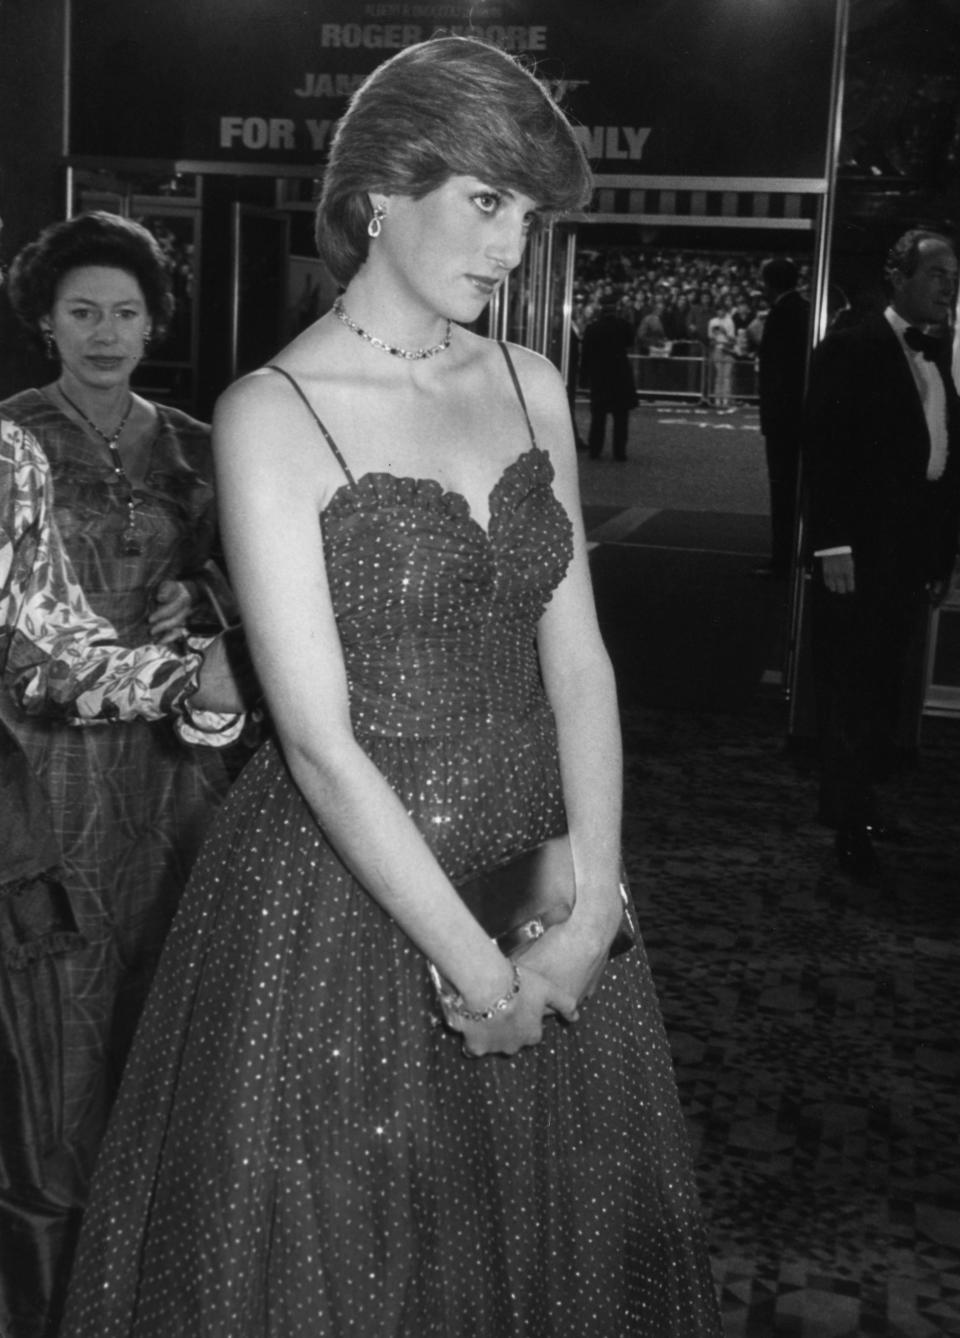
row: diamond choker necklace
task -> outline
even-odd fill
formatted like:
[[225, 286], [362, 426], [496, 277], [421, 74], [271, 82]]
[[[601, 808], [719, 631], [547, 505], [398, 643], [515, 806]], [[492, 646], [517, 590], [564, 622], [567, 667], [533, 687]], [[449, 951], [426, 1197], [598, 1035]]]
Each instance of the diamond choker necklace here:
[[446, 322], [446, 331], [443, 339], [438, 343], [429, 347], [410, 350], [397, 346], [392, 346], [369, 333], [349, 317], [344, 308], [342, 298], [337, 296], [332, 309], [341, 322], [366, 342], [394, 356], [408, 360], [423, 360], [434, 356], [446, 350], [450, 346], [452, 335], [452, 323], [449, 318]]

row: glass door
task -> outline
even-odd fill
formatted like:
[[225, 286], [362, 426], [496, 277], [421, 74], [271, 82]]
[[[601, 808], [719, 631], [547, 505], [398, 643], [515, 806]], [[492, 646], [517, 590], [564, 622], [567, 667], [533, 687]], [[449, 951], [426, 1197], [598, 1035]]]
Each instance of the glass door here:
[[232, 265], [230, 303], [230, 367], [232, 380], [268, 362], [287, 341], [289, 326], [288, 290], [290, 243], [290, 219], [288, 213], [265, 207], [235, 202], [232, 213]]

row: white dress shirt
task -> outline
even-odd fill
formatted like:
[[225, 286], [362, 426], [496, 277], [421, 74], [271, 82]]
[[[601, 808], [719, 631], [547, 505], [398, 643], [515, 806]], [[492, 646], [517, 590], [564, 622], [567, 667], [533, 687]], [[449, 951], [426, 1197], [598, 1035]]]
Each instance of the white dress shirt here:
[[929, 432], [931, 446], [926, 475], [928, 480], [935, 481], [941, 477], [946, 466], [948, 443], [946, 394], [942, 376], [936, 365], [921, 352], [910, 347], [904, 340], [904, 333], [910, 325], [889, 305], [884, 314], [896, 334], [913, 373], [921, 399]]

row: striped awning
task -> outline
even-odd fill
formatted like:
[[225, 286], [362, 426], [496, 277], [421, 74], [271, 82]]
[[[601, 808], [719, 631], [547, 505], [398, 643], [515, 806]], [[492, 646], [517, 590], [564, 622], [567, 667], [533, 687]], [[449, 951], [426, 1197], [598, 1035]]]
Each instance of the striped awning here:
[[817, 179], [754, 179], [616, 176], [598, 175], [592, 209], [587, 217], [592, 222], [632, 222], [678, 226], [750, 227], [812, 231], [827, 183]]

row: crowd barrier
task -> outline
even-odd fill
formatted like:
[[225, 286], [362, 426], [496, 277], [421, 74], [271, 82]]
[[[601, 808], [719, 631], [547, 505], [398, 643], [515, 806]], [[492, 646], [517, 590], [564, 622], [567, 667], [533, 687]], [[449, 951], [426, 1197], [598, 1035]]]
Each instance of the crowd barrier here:
[[[678, 353], [674, 351], [669, 355], [630, 354], [635, 387], [640, 398], [681, 398], [709, 404], [715, 398], [714, 383], [716, 370], [706, 352]], [[738, 401], [756, 401], [758, 397], [757, 372], [755, 360], [747, 358], [734, 358], [729, 366], [730, 374], [729, 397]]]

